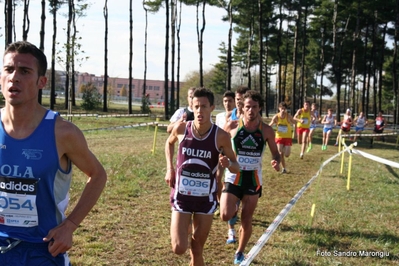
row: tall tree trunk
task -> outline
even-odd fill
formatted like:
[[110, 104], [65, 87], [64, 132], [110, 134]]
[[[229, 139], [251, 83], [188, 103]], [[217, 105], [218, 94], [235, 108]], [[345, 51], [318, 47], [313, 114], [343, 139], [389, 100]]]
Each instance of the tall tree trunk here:
[[166, 23], [165, 28], [166, 26], [165, 35], [165, 51], [164, 72], [164, 85], [165, 105], [164, 103], [165, 109], [165, 120], [169, 120], [169, 90], [168, 86], [169, 86], [168, 78], [168, 74], [169, 54], [169, 0], [165, 0], [166, 19]]
[[[259, 26], [259, 75], [259, 90], [261, 95], [263, 96], [263, 61], [264, 53], [263, 40], [263, 36], [262, 27]], [[261, 15], [263, 14], [262, 1], [258, 0], [258, 15], [259, 19], [258, 21], [259, 25], [262, 25], [263, 16]], [[264, 109], [267, 115], [268, 114], [267, 101], [264, 101], [265, 106], [261, 106], [261, 114], [260, 112], [261, 116]], [[264, 63], [267, 64], [267, 61]]]
[[[45, 5], [46, 7], [46, 0], [42, 0], [41, 3], [41, 19], [40, 38], [40, 42], [39, 49], [44, 52], [45, 33], [45, 29], [46, 11]], [[39, 90], [38, 95], [38, 100], [39, 104], [42, 104], [42, 90]]]
[[368, 20], [366, 20], [366, 24], [365, 26], [366, 30], [364, 40], [365, 38], [364, 44], [365, 50], [364, 48], [363, 62], [364, 60], [363, 73], [363, 77], [362, 92], [363, 90], [362, 97], [362, 110], [364, 113], [367, 118], [369, 113], [368, 102], [368, 96], [367, 98], [368, 90], [366, 84], [368, 83], [366, 82], [367, 76], [368, 62], [367, 57], [368, 59], [367, 53], [368, 41], [369, 33], [369, 29]]
[[176, 28], [176, 21], [177, 5], [176, 0], [171, 0], [171, 102], [171, 110], [175, 110], [179, 107], [175, 105], [175, 48]]
[[129, 42], [129, 92], [128, 109], [128, 113], [131, 114], [133, 113], [132, 108], [132, 100], [133, 96], [132, 85], [133, 78], [132, 74], [133, 56], [133, 7], [132, 9], [133, 4], [133, 0], [129, 0], [129, 35], [130, 33]]
[[282, 43], [282, 36], [283, 26], [282, 28], [283, 20], [283, 15], [282, 11], [283, 5], [283, 0], [279, 0], [279, 28], [277, 32], [277, 45], [276, 50], [278, 61], [278, 71], [277, 76], [278, 88], [276, 88], [277, 96], [277, 104], [278, 104], [283, 101], [282, 88], [281, 69], [282, 71], [282, 57], [280, 49], [280, 47]]
[[[344, 30], [344, 34], [339, 44], [338, 61], [338, 77], [337, 87], [340, 88], [342, 83], [342, 60], [343, 54], [344, 42], [346, 38], [347, 32], [347, 28], [349, 24], [350, 16], [348, 16]], [[347, 83], [346, 81], [345, 86]], [[339, 86], [338, 84], [339, 81]], [[345, 101], [344, 102], [345, 104]], [[339, 119], [338, 120], [339, 122]]]
[[340, 91], [340, 87], [341, 83], [340, 78], [340, 72], [338, 68], [339, 66], [335, 59], [337, 56], [337, 49], [338, 51], [337, 42], [338, 42], [337, 37], [337, 26], [338, 0], [335, 0], [334, 6], [333, 25], [333, 55], [332, 62], [334, 74], [336, 78], [336, 88], [337, 94], [336, 115], [336, 119], [339, 123], [340, 121], [340, 95], [341, 97]]
[[206, 24], [205, 11], [206, 4], [207, 0], [203, 0], [202, 17], [202, 25], [200, 33], [200, 58], [199, 60], [201, 76], [201, 87], [205, 86], [204, 85], [203, 76], [203, 51], [204, 41], [203, 43], [204, 37], [203, 38]]
[[144, 52], [144, 78], [142, 92], [142, 113], [145, 113], [149, 111], [148, 108], [148, 103], [146, 95], [146, 91], [147, 85], [146, 86], [147, 76], [147, 44], [148, 40], [147, 36], [148, 32], [148, 11], [145, 6], [145, 1], [143, 1], [143, 7], [145, 11], [145, 33]]
[[181, 19], [182, 11], [182, 1], [180, 0], [179, 3], [179, 17], [177, 29], [177, 83], [176, 102], [176, 107], [179, 108], [180, 104], [180, 100], [179, 102], [180, 96], [180, 48], [181, 44], [180, 39]]
[[54, 109], [55, 103], [55, 67], [56, 47], [57, 25], [57, 18], [58, 4], [56, 0], [55, 3], [53, 7], [52, 6], [53, 22], [53, 27], [52, 46], [52, 51], [51, 70], [51, 80], [50, 99], [50, 109]]
[[227, 61], [227, 90], [229, 90], [229, 92], [232, 88], [231, 80], [232, 76], [232, 41], [233, 29], [232, 25], [233, 23], [232, 4], [232, 0], [230, 0], [228, 4], [228, 16], [229, 22], [228, 41]]
[[337, 96], [336, 117], [338, 122], [340, 122], [340, 115], [341, 109], [340, 100], [341, 94], [342, 74], [341, 66], [342, 58], [343, 43], [345, 39], [347, 27], [349, 23], [349, 18], [351, 17], [348, 17], [344, 31], [344, 35], [341, 40], [342, 41], [338, 42], [338, 36], [337, 38], [338, 30], [337, 24], [338, 6], [338, 0], [335, 0], [334, 6], [333, 29], [333, 44], [334, 42], [332, 60], [333, 70], [336, 80], [337, 92]]
[[26, 41], [28, 40], [28, 35], [30, 26], [29, 13], [29, 8], [30, 0], [24, 0], [24, 8], [23, 15], [24, 13], [23, 22], [23, 40]]
[[378, 94], [378, 110], [382, 110], [382, 100], [383, 80], [383, 68], [385, 53], [385, 41], [387, 29], [387, 26], [388, 22], [386, 22], [383, 29], [382, 43], [381, 46], [381, 55], [379, 60], [378, 77], [379, 75]]
[[348, 78], [346, 75], [344, 78], [344, 108], [342, 109], [346, 110], [349, 105], [347, 105], [348, 103], [348, 97], [349, 99], [348, 95], [349, 97], [348, 92], [348, 88], [347, 84], [348, 84], [347, 82]]
[[375, 115], [374, 118], [378, 114], [377, 105], [377, 93], [378, 95], [377, 88], [377, 70], [376, 61], [373, 65], [372, 69], [373, 81], [373, 107]]
[[46, 12], [46, 0], [42, 0], [41, 3], [41, 20], [40, 37], [40, 48], [43, 52], [44, 50], [45, 34], [45, 30]]
[[[285, 47], [285, 59], [283, 77], [283, 89], [282, 93], [284, 97], [282, 100], [283, 101], [288, 101], [289, 99], [289, 94], [287, 88], [288, 64], [289, 45], [289, 43], [287, 40]], [[290, 102], [291, 110], [292, 114], [295, 110], [295, 107], [293, 101], [294, 101], [293, 97]], [[286, 30], [285, 33], [287, 39], [289, 35], [289, 27], [286, 27]]]
[[354, 47], [352, 53], [352, 63], [351, 74], [351, 78], [350, 82], [351, 82], [350, 88], [351, 94], [351, 100], [349, 105], [352, 110], [353, 113], [359, 113], [357, 106], [359, 105], [356, 102], [356, 61], [357, 45], [359, 37], [359, 30], [360, 24], [359, 26], [360, 20], [360, 0], [357, 0], [357, 5], [356, 26], [355, 31], [353, 34], [353, 39]]
[[107, 103], [107, 99], [108, 79], [108, 8], [107, 4], [108, 0], [105, 0], [105, 4], [103, 9], [103, 13], [105, 21], [105, 25], [104, 44], [104, 78], [103, 97], [103, 111], [106, 112], [108, 111]]
[[302, 49], [301, 68], [301, 94], [302, 102], [306, 101], [307, 94], [306, 89], [306, 65], [305, 61], [306, 57], [307, 34], [307, 22], [306, 24], [307, 19], [308, 7], [307, 0], [305, 0], [305, 9], [303, 19], [302, 38]]
[[72, 6], [73, 4], [73, 0], [68, 0], [68, 14], [67, 27], [66, 52], [66, 57], [65, 61], [66, 67], [65, 72], [66, 70], [65, 88], [64, 93], [65, 97], [64, 108], [68, 110], [68, 114], [69, 112], [69, 105], [70, 97], [69, 99], [70, 83], [70, 78], [71, 70], [70, 72], [71, 56], [71, 28], [72, 22], [73, 10]]
[[323, 104], [322, 99], [324, 87], [324, 81], [323, 83], [324, 77], [325, 59], [325, 39], [326, 23], [324, 22], [321, 34], [321, 43], [320, 62], [320, 70], [321, 74], [320, 83], [320, 91], [319, 102], [320, 100], [319, 107], [319, 114], [322, 114], [322, 106]]
[[13, 5], [13, 0], [6, 0], [6, 4], [5, 8], [6, 12], [6, 18], [5, 22], [6, 30], [5, 42], [5, 46], [12, 43], [13, 41], [13, 37], [12, 39], [13, 34], [13, 30], [14, 26], [13, 21], [14, 12]]
[[[268, 67], [266, 62], [268, 62], [269, 52], [270, 49], [266, 49], [265, 56], [265, 70], [266, 68], [265, 75], [266, 86], [265, 99], [265, 115], [268, 119], [269, 115], [269, 106], [270, 100], [269, 102], [271, 87], [271, 81], [270, 76], [271, 74]], [[267, 47], [269, 46], [268, 39], [267, 37], [264, 46]], [[262, 68], [262, 66], [259, 67]]]
[[254, 32], [254, 12], [252, 12], [251, 17], [251, 24], [249, 30], [248, 42], [247, 51], [247, 62], [246, 69], [248, 82], [247, 84], [250, 89], [252, 89], [252, 85], [251, 68], [252, 49]]
[[205, 13], [206, 0], [203, 0], [202, 15], [202, 26], [200, 30], [199, 27], [199, 0], [197, 0], [196, 15], [197, 19], [197, 38], [198, 42], [199, 62], [199, 66], [200, 82], [200, 86], [202, 87], [204, 86], [203, 73], [203, 35], [205, 28], [206, 24]]
[[76, 41], [77, 30], [76, 23], [76, 10], [74, 2], [73, 1], [72, 8], [72, 25], [73, 29], [72, 38], [71, 48], [72, 52], [71, 57], [71, 81], [70, 100], [70, 105], [69, 107], [72, 113], [72, 107], [77, 105], [76, 104], [76, 96], [75, 91], [76, 93], [75, 80], [75, 61]]
[[[296, 21], [295, 31], [294, 38], [293, 57], [293, 68], [292, 87], [292, 100], [291, 98], [292, 104], [292, 108], [291, 113], [294, 114], [297, 107], [296, 102], [297, 104], [296, 89], [297, 64], [298, 44], [299, 32], [301, 17], [301, 9], [299, 8]], [[300, 101], [299, 106], [302, 106], [302, 103]]]
[[[375, 39], [376, 29], [376, 24], [377, 24], [375, 19], [373, 19], [372, 30], [371, 36], [372, 38], [372, 45], [369, 62], [368, 69], [368, 76], [367, 89], [367, 93], [366, 97], [367, 107], [369, 107], [370, 100], [371, 86], [371, 78], [372, 76], [375, 80], [374, 70], [375, 52], [375, 45], [376, 37]], [[373, 111], [374, 119], [377, 115], [376, 110], [376, 104], [374, 100], [373, 107]], [[373, 89], [373, 92], [375, 92], [375, 89]]]
[[398, 57], [399, 35], [399, 0], [397, 0], [396, 3], [395, 12], [396, 16], [395, 21], [394, 44], [393, 63], [393, 80], [394, 102], [394, 124], [396, 125], [398, 124], [399, 112], [399, 104], [398, 89], [399, 85], [397, 69], [398, 69]]

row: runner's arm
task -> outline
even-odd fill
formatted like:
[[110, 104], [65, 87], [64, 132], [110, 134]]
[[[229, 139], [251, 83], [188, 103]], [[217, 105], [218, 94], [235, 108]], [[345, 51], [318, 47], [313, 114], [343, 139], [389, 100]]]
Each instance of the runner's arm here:
[[265, 141], [266, 140], [270, 150], [272, 157], [271, 166], [277, 171], [281, 170], [280, 169], [280, 159], [281, 161], [280, 155], [278, 151], [277, 146], [275, 142], [275, 134], [272, 128], [268, 126], [265, 124], [263, 128], [263, 133]]
[[278, 119], [276, 119], [278, 115], [277, 113], [272, 119], [270, 123], [269, 122], [269, 126], [271, 126], [271, 127], [278, 122], [275, 121]]
[[186, 124], [184, 122], [180, 122], [180, 123], [174, 126], [172, 131], [165, 143], [165, 148], [166, 170], [165, 181], [170, 187], [174, 187], [175, 175], [175, 171], [173, 158], [175, 150], [175, 144], [179, 139], [179, 135], [183, 133], [184, 133], [185, 127]]
[[221, 152], [219, 155], [219, 165], [225, 168], [228, 168], [230, 172], [234, 173], [238, 173], [240, 169], [239, 170], [239, 165], [237, 161], [236, 156], [232, 148], [231, 139], [228, 133], [222, 130], [218, 130], [217, 142], [218, 146], [218, 147]]

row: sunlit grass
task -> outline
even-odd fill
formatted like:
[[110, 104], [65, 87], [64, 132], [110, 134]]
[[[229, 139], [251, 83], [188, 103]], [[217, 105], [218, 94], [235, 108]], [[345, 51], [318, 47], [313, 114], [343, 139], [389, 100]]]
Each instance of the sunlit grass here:
[[[355, 155], [353, 161], [350, 190], [347, 190], [348, 155], [345, 156], [344, 173], [340, 173], [341, 164], [339, 158], [333, 161], [324, 168], [321, 174], [298, 201], [251, 264], [254, 265], [397, 265], [399, 250], [399, 229], [397, 225], [399, 176], [399, 170]], [[98, 203], [76, 232], [74, 238], [74, 245], [70, 252], [70, 257], [74, 265], [189, 265], [189, 254], [178, 256], [171, 253], [169, 229], [170, 223], [169, 189], [164, 181], [165, 168], [164, 145], [167, 135], [164, 128], [159, 129], [155, 147], [155, 155], [151, 153], [154, 137], [154, 126], [115, 130], [85, 131], [89, 146], [103, 164], [108, 174], [107, 185]], [[260, 199], [254, 216], [253, 233], [245, 252], [248, 252], [283, 208], [317, 171], [322, 163], [336, 153], [336, 148], [330, 145], [328, 151], [321, 151], [319, 133], [315, 137], [313, 150], [305, 155], [304, 161], [299, 159], [299, 145], [294, 143], [291, 156], [287, 160], [289, 174], [285, 175], [271, 171], [269, 151], [265, 152], [263, 175], [263, 195]], [[225, 245], [227, 226], [216, 216], [205, 249], [205, 260], [208, 265], [231, 265], [236, 246]], [[373, 149], [369, 149], [366, 140], [360, 143], [359, 149], [397, 162], [399, 152], [395, 147], [395, 139], [390, 138], [388, 143], [376, 142]], [[391, 256], [382, 258], [375, 257], [320, 256], [317, 252], [357, 251], [387, 251]], [[119, 118], [104, 120], [91, 118], [73, 120], [80, 127], [85, 129], [89, 123], [91, 128], [113, 126]], [[79, 171], [75, 171], [71, 192], [71, 206], [77, 200], [86, 181], [85, 177]], [[316, 204], [315, 217], [311, 220], [310, 213], [312, 203]], [[132, 119], [125, 121], [132, 124], [141, 119]]]

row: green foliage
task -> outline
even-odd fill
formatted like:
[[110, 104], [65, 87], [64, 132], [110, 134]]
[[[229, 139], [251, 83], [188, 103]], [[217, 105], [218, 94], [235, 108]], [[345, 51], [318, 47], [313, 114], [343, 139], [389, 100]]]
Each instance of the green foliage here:
[[82, 101], [83, 101], [81, 105], [84, 110], [93, 110], [100, 106], [102, 97], [95, 86], [91, 83], [89, 83], [85, 85], [82, 85], [81, 89], [83, 94], [82, 97]]
[[215, 64], [213, 70], [210, 72], [212, 73], [210, 82], [209, 87], [211, 89], [216, 93], [219, 94], [223, 94], [227, 87], [227, 64], [225, 63], [221, 63], [221, 62]]
[[151, 112], [150, 108], [150, 104], [149, 99], [148, 97], [144, 97], [143, 95], [142, 99], [141, 112], [145, 114], [147, 114]]
[[161, 9], [159, 8], [163, 7], [163, 2], [165, 1], [160, 0], [148, 1], [144, 0], [143, 2], [143, 6], [148, 12], [152, 13], [156, 13]]
[[227, 49], [226, 45], [223, 41], [220, 45], [219, 51], [221, 52], [220, 58], [220, 62], [216, 63], [211, 71], [211, 77], [209, 86], [215, 93], [219, 94], [223, 94], [227, 87], [227, 75], [228, 71], [227, 54]]

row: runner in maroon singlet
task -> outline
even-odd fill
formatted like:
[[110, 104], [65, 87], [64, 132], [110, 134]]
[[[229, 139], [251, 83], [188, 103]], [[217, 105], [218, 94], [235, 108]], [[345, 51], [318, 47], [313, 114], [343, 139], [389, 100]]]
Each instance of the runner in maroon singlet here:
[[[217, 206], [217, 187], [221, 180], [217, 180], [216, 173], [218, 163], [235, 173], [239, 173], [239, 165], [233, 152], [229, 134], [212, 123], [209, 116], [214, 109], [214, 95], [209, 89], [199, 88], [194, 91], [193, 100], [194, 121], [185, 123], [181, 121], [175, 125], [165, 145], [165, 151], [167, 166], [167, 172], [164, 180], [172, 187], [170, 201], [172, 208], [170, 235], [173, 253], [184, 254], [189, 246], [188, 239], [188, 230], [192, 224], [192, 232], [190, 253], [191, 257], [190, 265], [204, 265], [203, 249], [210, 230], [213, 219], [213, 214]], [[173, 163], [174, 146], [177, 141], [179, 143], [176, 168]]]

